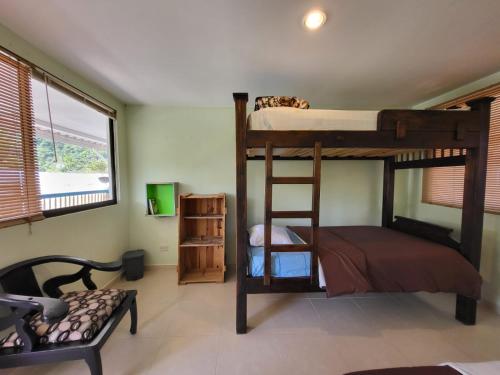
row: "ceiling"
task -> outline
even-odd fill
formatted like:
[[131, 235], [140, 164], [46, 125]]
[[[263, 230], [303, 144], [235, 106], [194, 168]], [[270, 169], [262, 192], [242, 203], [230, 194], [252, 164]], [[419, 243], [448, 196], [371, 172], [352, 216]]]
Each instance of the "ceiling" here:
[[[45, 0], [0, 0], [0, 23], [64, 64], [108, 90], [126, 103], [209, 106], [228, 106], [232, 104], [232, 91], [247, 91], [252, 95], [296, 95], [308, 99], [315, 108], [350, 108], [369, 109], [410, 106], [466, 83], [500, 70], [500, 1], [493, 0], [241, 0]], [[318, 6], [324, 9], [329, 17], [324, 27], [314, 32], [304, 30], [301, 21], [305, 11]]]

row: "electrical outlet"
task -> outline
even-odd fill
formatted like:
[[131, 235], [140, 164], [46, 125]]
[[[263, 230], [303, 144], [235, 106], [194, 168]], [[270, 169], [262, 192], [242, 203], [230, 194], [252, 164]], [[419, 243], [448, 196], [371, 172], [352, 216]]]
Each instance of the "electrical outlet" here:
[[160, 245], [159, 248], [160, 252], [168, 252], [168, 245]]

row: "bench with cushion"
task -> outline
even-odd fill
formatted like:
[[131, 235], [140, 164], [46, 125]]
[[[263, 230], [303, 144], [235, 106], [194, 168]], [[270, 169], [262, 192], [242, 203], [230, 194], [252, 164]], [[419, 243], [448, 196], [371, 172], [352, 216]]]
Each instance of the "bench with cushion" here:
[[[91, 279], [90, 274], [91, 269], [102, 271], [119, 271], [122, 267], [121, 261], [106, 263], [95, 262], [79, 258], [55, 255], [36, 258], [20, 262], [0, 270], [0, 283], [4, 293], [0, 293], [0, 306], [6, 307], [10, 314], [0, 318], [0, 329], [7, 332], [0, 340], [0, 368], [15, 367], [51, 362], [82, 359], [88, 364], [92, 375], [102, 375], [100, 350], [125, 314], [130, 310], [131, 318], [130, 332], [135, 335], [137, 326], [136, 290], [98, 289]], [[47, 280], [40, 289], [33, 271], [34, 266], [53, 262], [68, 263], [83, 266], [80, 270], [74, 274], [58, 276]], [[60, 290], [60, 286], [72, 283], [80, 279], [89, 290], [64, 293]], [[6, 330], [10, 327], [14, 327], [11, 332]]]

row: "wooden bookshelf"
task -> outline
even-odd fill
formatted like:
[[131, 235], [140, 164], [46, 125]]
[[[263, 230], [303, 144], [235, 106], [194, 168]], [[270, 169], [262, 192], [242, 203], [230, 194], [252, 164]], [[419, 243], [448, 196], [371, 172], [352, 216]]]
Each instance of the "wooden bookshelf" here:
[[226, 200], [225, 193], [209, 195], [187, 194], [179, 195], [178, 202], [179, 228], [178, 271], [178, 284], [208, 282], [224, 282], [225, 264], [225, 232]]
[[224, 238], [219, 236], [210, 236], [206, 237], [187, 237], [180, 243], [180, 247], [185, 247], [206, 246], [223, 246], [224, 244]]

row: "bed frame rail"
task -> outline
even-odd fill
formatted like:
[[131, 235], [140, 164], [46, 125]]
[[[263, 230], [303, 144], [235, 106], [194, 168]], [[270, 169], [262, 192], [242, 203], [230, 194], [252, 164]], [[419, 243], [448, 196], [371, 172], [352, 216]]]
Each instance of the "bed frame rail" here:
[[[321, 142], [323, 148], [413, 148], [417, 149], [452, 148], [463, 148], [476, 147], [480, 137], [479, 113], [475, 111], [409, 110], [384, 110], [379, 112], [377, 122], [377, 131], [296, 131], [247, 130], [247, 148], [264, 148], [267, 141], [271, 142], [273, 147], [292, 148], [305, 148], [310, 147], [317, 142]], [[246, 121], [244, 125], [246, 131]]]

